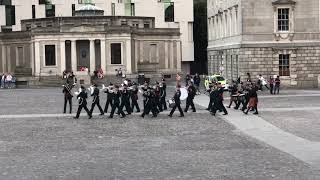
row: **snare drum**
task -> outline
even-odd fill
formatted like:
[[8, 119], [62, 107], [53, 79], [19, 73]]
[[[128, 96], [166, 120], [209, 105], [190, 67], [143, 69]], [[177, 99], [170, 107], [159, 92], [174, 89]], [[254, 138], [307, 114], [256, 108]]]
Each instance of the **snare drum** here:
[[175, 106], [175, 101], [173, 100], [168, 100], [169, 107], [172, 108]]

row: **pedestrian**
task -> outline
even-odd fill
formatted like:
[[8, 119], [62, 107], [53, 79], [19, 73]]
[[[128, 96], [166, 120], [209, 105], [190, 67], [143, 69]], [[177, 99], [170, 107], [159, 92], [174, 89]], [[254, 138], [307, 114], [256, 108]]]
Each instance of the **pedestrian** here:
[[180, 113], [180, 117], [184, 117], [184, 114], [181, 108], [181, 103], [180, 99], [181, 93], [180, 89], [181, 87], [179, 84], [176, 88], [176, 91], [174, 95], [173, 99], [175, 103], [175, 104], [172, 109], [169, 115], [167, 116], [172, 117], [172, 116], [175, 111], [177, 107]]
[[266, 87], [269, 91], [269, 87], [266, 85], [268, 84], [264, 77], [260, 74], [259, 76], [260, 84], [261, 82], [260, 87], [261, 91], [263, 91], [263, 87]]
[[274, 82], [275, 83], [274, 90], [274, 94], [277, 94], [275, 93], [279, 94], [280, 86], [280, 81], [281, 83], [280, 78], [281, 77], [277, 76]]
[[8, 87], [10, 89], [12, 86], [12, 75], [9, 73], [8, 73], [5, 80], [7, 85], [7, 89]]
[[90, 95], [94, 97], [93, 98], [92, 105], [90, 110], [90, 114], [92, 114], [95, 106], [97, 105], [98, 109], [99, 107], [100, 115], [104, 115], [104, 111], [102, 109], [100, 105], [100, 98], [99, 96], [100, 90], [98, 89], [96, 84], [95, 83], [93, 89], [94, 87], [94, 89], [92, 94]]
[[181, 88], [180, 84], [181, 80], [181, 77], [178, 72], [176, 75], [176, 87], [180, 86]]
[[185, 78], [185, 86], [187, 87], [190, 81], [191, 81], [191, 77], [190, 74], [187, 74]]
[[217, 111], [220, 109], [219, 101], [220, 97], [219, 88], [218, 89], [217, 85], [213, 85], [215, 86], [211, 86], [210, 93], [210, 103], [211, 103], [210, 107], [210, 111], [211, 115], [215, 116]]
[[234, 102], [236, 105], [237, 106], [238, 97], [239, 97], [237, 84], [236, 83], [234, 80], [231, 85], [230, 87], [229, 85], [230, 97], [230, 101], [229, 106], [226, 107], [231, 108], [232, 103]]
[[87, 107], [87, 100], [86, 100], [88, 97], [87, 93], [84, 86], [81, 86], [81, 91], [77, 96], [78, 101], [79, 99], [79, 104], [76, 116], [75, 115], [74, 119], [78, 119], [80, 115], [80, 114], [83, 107], [87, 113], [87, 114], [91, 120], [92, 116], [90, 112]]

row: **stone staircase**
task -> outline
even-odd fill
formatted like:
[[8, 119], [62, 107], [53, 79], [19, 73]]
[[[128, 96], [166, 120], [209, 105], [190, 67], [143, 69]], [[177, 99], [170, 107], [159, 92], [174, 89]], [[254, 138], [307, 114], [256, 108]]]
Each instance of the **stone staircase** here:
[[64, 81], [60, 76], [43, 76], [39, 78], [39, 83], [38, 85], [42, 87], [60, 87], [65, 83], [65, 79]]

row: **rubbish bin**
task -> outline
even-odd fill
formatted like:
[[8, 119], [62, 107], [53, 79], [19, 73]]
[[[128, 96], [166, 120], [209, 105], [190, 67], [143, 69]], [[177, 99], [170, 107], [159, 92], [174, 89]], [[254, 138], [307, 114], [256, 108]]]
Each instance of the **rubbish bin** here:
[[140, 85], [144, 84], [145, 80], [145, 74], [143, 73], [139, 73], [138, 76], [138, 82]]

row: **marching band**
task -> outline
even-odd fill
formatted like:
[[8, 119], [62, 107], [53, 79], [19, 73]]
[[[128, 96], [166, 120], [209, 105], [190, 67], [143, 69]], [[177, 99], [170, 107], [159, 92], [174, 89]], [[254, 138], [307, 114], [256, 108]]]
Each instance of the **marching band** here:
[[[120, 86], [110, 83], [109, 86], [102, 85], [102, 89], [99, 89], [96, 84], [93, 85], [88, 88], [93, 98], [91, 108], [89, 111], [87, 107], [87, 100], [88, 96], [86, 90], [82, 85], [78, 92], [75, 92], [79, 101], [79, 106], [75, 118], [79, 118], [80, 113], [83, 107], [91, 120], [92, 114], [95, 106], [99, 107], [100, 115], [103, 115], [108, 112], [108, 108], [111, 107], [109, 118], [113, 118], [115, 112], [123, 118], [133, 113], [134, 108], [138, 114], [141, 111], [138, 103], [140, 93], [142, 94], [144, 107], [141, 116], [143, 118], [151, 112], [153, 117], [157, 117], [159, 113], [167, 109], [167, 102], [170, 108], [172, 108], [168, 116], [171, 117], [177, 108], [180, 113], [180, 117], [184, 117], [184, 112], [188, 112], [190, 106], [192, 111], [197, 112], [193, 100], [197, 94], [197, 90], [191, 81], [188, 84], [187, 88], [182, 88], [178, 85], [173, 97], [166, 102], [166, 83], [164, 79], [160, 82], [156, 82], [154, 86], [149, 85], [146, 81], [143, 85], [139, 86], [134, 82], [127, 80]], [[234, 109], [239, 109], [241, 104], [242, 106], [241, 110], [247, 115], [249, 110], [254, 111], [254, 114], [258, 114], [257, 103], [258, 105], [257, 86], [253, 83], [244, 82], [238, 83], [234, 82], [229, 86], [230, 98], [230, 104], [226, 107], [231, 108], [232, 103], [236, 103]], [[225, 90], [219, 82], [215, 83], [211, 83], [206, 91], [209, 93], [210, 101], [207, 110], [210, 111], [213, 116], [215, 116], [217, 111], [223, 112], [223, 116], [229, 114], [223, 104], [223, 94]], [[66, 113], [66, 106], [69, 101], [70, 110], [69, 112], [71, 115], [72, 107], [72, 95], [71, 91], [75, 84], [70, 84], [68, 82], [63, 86], [64, 100], [64, 113]], [[100, 107], [100, 91], [101, 91], [107, 94], [107, 98], [104, 110]], [[183, 101], [186, 100], [186, 106], [183, 112], [181, 106], [181, 101]]]

